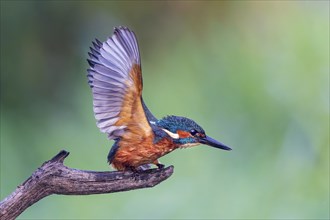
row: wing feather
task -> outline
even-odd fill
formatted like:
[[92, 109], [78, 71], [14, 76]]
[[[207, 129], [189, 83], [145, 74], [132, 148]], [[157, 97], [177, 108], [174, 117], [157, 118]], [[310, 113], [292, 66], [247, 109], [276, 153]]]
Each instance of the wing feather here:
[[96, 39], [90, 49], [88, 62], [90, 66], [87, 77], [93, 93], [93, 108], [98, 127], [102, 132], [107, 133], [110, 139], [120, 138], [127, 141], [134, 139], [144, 138], [152, 134], [152, 131], [147, 118], [151, 112], [149, 112], [147, 117], [144, 110], [147, 109], [142, 100], [142, 75], [140, 63], [140, 58], [137, 41], [134, 33], [127, 28], [123, 27], [115, 28], [113, 36], [109, 38], [103, 43]]

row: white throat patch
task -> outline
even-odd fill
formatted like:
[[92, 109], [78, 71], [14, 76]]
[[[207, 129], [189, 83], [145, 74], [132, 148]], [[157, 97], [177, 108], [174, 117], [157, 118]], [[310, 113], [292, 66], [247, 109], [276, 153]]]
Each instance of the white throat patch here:
[[186, 143], [188, 144], [181, 145], [180, 148], [186, 148], [196, 146], [200, 144], [201, 143]]
[[170, 131], [165, 129], [161, 129], [168, 134], [168, 135], [174, 139], [179, 139], [180, 138], [178, 134], [177, 133], [173, 133]]

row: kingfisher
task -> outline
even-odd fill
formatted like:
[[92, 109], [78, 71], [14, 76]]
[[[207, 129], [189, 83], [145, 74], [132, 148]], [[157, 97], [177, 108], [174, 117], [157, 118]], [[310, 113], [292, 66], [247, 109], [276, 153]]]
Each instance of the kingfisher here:
[[101, 132], [106, 133], [110, 140], [114, 140], [114, 144], [110, 150], [107, 158], [109, 164], [117, 170], [122, 171], [128, 170], [137, 172], [144, 167], [150, 167], [152, 164], [161, 169], [165, 166], [159, 162], [159, 158], [179, 148], [187, 148], [202, 144], [225, 150], [231, 150], [231, 148], [206, 135], [204, 129], [194, 121], [186, 117], [174, 116], [166, 116], [161, 119], [157, 119], [150, 111], [143, 100], [142, 94], [143, 84], [140, 55], [137, 40], [135, 33], [126, 27], [114, 27], [113, 35], [103, 42], [96, 39], [90, 48], [88, 63], [90, 67], [87, 71], [88, 82], [91, 88], [93, 96], [93, 109], [97, 124]]

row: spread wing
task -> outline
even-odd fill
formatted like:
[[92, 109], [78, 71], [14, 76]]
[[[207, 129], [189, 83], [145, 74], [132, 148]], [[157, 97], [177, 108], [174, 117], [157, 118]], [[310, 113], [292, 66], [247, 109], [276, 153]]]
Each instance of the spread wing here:
[[[119, 138], [127, 140], [135, 139], [135, 141], [144, 139], [152, 134], [152, 130], [147, 119], [145, 108], [147, 109], [142, 100], [142, 91], [143, 85], [139, 51], [137, 41], [134, 33], [127, 28], [123, 27], [115, 28], [113, 36], [103, 43], [97, 40], [93, 44], [93, 49], [91, 46], [90, 58], [88, 61], [90, 65], [88, 72], [89, 84], [92, 89], [93, 97], [93, 106], [95, 117], [97, 121], [97, 125], [101, 131], [108, 134], [109, 139], [114, 139]], [[153, 117], [151, 113], [147, 110], [151, 115]]]

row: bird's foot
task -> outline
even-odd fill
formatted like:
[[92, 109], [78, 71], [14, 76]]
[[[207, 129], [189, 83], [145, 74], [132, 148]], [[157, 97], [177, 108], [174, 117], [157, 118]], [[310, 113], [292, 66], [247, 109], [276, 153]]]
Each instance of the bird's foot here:
[[166, 166], [163, 164], [158, 163], [158, 164], [155, 165], [159, 168], [157, 169], [162, 169]]

